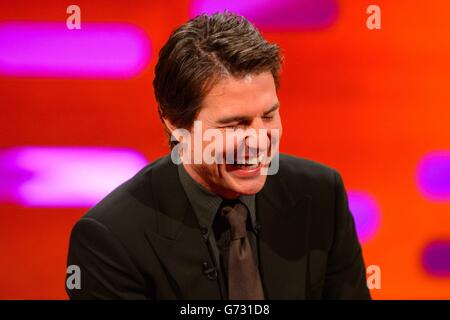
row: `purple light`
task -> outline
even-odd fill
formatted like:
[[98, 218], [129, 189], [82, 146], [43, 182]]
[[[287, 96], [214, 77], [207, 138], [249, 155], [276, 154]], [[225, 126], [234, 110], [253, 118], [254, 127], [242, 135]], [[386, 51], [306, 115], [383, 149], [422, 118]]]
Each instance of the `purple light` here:
[[416, 180], [419, 189], [424, 196], [430, 200], [438, 202], [445, 201], [450, 201], [450, 151], [436, 151], [428, 154], [423, 157], [418, 166]]
[[422, 255], [422, 262], [425, 269], [427, 273], [433, 276], [444, 277], [450, 277], [450, 240], [445, 241], [437, 241], [429, 243], [425, 248]]
[[232, 0], [194, 0], [191, 5], [190, 12], [191, 17], [204, 13], [210, 14], [227, 10], [244, 16], [259, 27], [266, 29], [279, 30], [301, 30], [320, 29], [328, 27], [337, 19], [338, 5], [336, 0]]
[[150, 59], [150, 43], [148, 38], [142, 30], [130, 24], [120, 23], [81, 23], [81, 30], [69, 30], [64, 22], [5, 22], [0, 24], [0, 74], [12, 76], [62, 77], [85, 78], [129, 78], [136, 75], [145, 68]]
[[356, 191], [348, 191], [349, 206], [350, 210], [353, 215], [359, 240], [362, 243], [366, 242], [374, 236], [377, 231], [379, 227], [380, 221], [380, 210], [376, 201], [370, 194], [364, 192]]
[[0, 174], [2, 178], [0, 182], [0, 203], [13, 203], [27, 206], [50, 207], [89, 207], [95, 204], [116, 187], [131, 177], [147, 164], [147, 160], [138, 152], [129, 149], [74, 147], [23, 147], [7, 149], [0, 151]]

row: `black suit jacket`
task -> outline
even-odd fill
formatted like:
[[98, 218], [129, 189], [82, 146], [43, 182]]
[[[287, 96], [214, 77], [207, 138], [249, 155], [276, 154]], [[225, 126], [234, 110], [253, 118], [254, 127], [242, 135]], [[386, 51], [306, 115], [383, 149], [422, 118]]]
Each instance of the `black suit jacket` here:
[[[81, 289], [67, 289], [70, 299], [224, 299], [217, 279], [211, 279], [203, 272], [203, 262], [213, 263], [204, 240], [201, 235], [196, 217], [179, 181], [176, 165], [167, 156], [148, 165], [102, 200], [77, 222], [72, 231], [68, 257], [68, 265], [79, 265], [81, 272]], [[335, 170], [311, 161], [281, 154], [278, 174], [268, 177], [264, 187], [256, 196], [256, 212], [261, 227], [258, 237], [261, 275], [266, 299], [370, 299], [366, 283], [366, 271], [352, 216], [348, 208], [346, 192], [340, 176]]]

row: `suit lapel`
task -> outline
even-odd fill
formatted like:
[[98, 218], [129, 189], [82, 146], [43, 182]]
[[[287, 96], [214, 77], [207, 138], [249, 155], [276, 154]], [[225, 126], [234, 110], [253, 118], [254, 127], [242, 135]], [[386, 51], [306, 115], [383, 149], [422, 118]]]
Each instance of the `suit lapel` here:
[[[166, 157], [160, 161], [151, 176], [153, 201], [157, 208], [156, 227], [145, 231], [152, 248], [166, 270], [177, 299], [224, 299], [218, 280], [211, 280], [203, 273], [203, 262], [213, 265], [207, 246], [200, 233], [198, 222], [180, 183], [176, 166]], [[286, 186], [278, 175], [269, 176], [263, 189], [256, 197], [256, 212], [261, 228], [258, 236], [260, 267], [266, 299], [304, 299], [306, 294], [308, 267], [308, 243], [310, 226], [311, 196], [306, 194], [297, 194]]]
[[177, 167], [170, 161], [170, 157], [165, 157], [157, 170], [152, 170], [152, 178], [153, 202], [157, 207], [157, 230], [148, 230], [146, 234], [153, 249], [167, 272], [177, 299], [221, 299], [220, 287], [217, 279], [210, 280], [204, 272], [202, 263], [207, 262], [209, 266], [213, 265], [207, 246], [199, 230], [199, 226], [192, 208], [179, 181]]
[[263, 189], [256, 197], [257, 213], [261, 228], [259, 235], [259, 247], [261, 275], [265, 291], [266, 299], [304, 299], [306, 295], [308, 259], [308, 233], [310, 225], [310, 209], [311, 197], [307, 195], [297, 195], [290, 190], [279, 179], [279, 175], [269, 176]]

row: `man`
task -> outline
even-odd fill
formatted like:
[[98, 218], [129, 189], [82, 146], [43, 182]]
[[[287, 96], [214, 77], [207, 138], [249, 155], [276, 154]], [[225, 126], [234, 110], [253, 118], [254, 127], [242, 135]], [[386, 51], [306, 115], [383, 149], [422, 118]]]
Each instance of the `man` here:
[[[131, 179], [120, 186], [87, 213], [73, 228], [67, 265], [78, 265], [81, 271], [81, 289], [66, 289], [71, 299], [367, 299], [371, 299], [366, 284], [365, 267], [342, 179], [335, 170], [311, 161], [277, 153], [276, 148], [282, 132], [277, 92], [282, 61], [278, 46], [268, 43], [245, 18], [228, 13], [198, 16], [175, 30], [160, 52], [153, 84], [161, 118], [171, 139], [171, 154], [148, 165]], [[230, 161], [191, 161], [199, 155], [205, 156], [208, 138], [195, 143], [194, 139], [214, 131], [216, 142], [223, 142], [221, 134], [240, 129], [244, 134], [234, 136], [232, 143], [218, 143], [211, 154], [214, 160], [224, 156]], [[257, 139], [251, 139], [250, 132], [256, 133]], [[185, 134], [175, 134], [181, 128]]]

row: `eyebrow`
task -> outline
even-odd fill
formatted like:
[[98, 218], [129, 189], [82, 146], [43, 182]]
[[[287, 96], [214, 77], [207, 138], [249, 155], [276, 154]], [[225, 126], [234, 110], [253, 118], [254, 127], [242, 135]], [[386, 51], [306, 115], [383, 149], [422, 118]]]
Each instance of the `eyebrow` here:
[[[234, 122], [242, 122], [251, 120], [251, 118], [246, 116], [234, 115], [235, 116], [225, 117], [223, 118], [218, 120], [217, 123], [220, 124], [226, 124]], [[270, 109], [264, 112], [263, 116], [266, 116], [271, 113], [277, 110], [280, 106], [279, 102], [276, 102]]]

